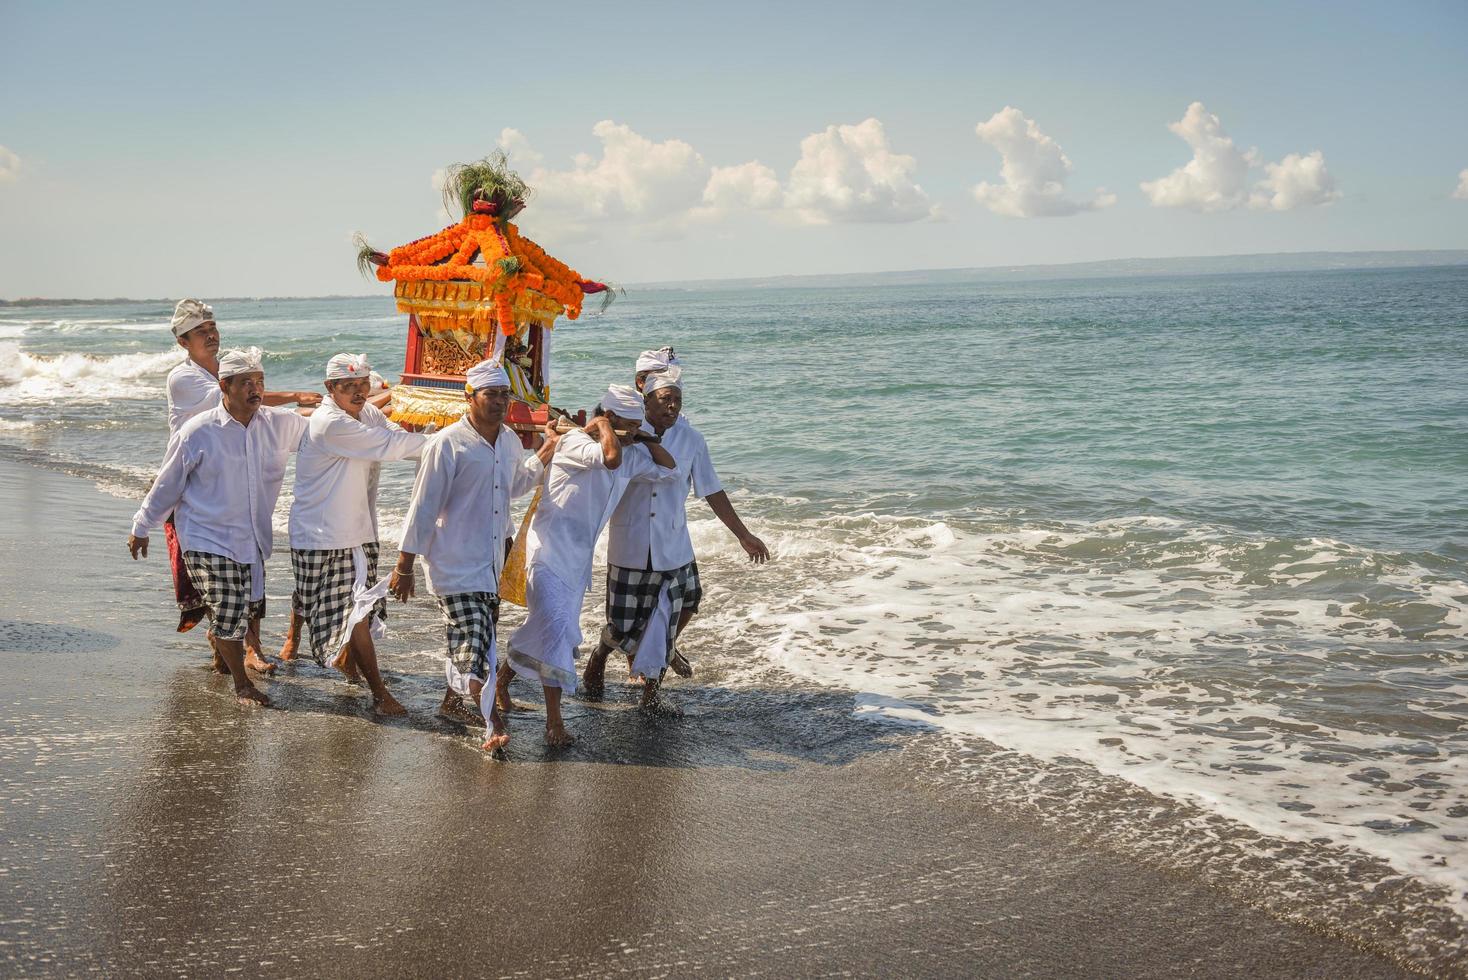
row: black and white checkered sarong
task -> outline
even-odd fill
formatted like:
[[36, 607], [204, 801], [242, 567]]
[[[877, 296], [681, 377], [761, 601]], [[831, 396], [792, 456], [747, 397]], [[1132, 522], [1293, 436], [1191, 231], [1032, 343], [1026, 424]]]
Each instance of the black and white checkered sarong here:
[[491, 672], [490, 649], [494, 638], [499, 599], [497, 595], [487, 592], [472, 592], [437, 597], [443, 614], [446, 632], [448, 657], [460, 673], [488, 681]]
[[[300, 620], [313, 659], [322, 664], [337, 655], [350, 639], [346, 626], [353, 606], [352, 595], [355, 572], [351, 548], [343, 549], [292, 549], [291, 557], [295, 586], [293, 608]], [[376, 584], [379, 546], [375, 541], [362, 544], [367, 564], [366, 584], [369, 588]], [[375, 604], [373, 616], [386, 620], [386, 599]]]
[[251, 602], [252, 582], [251, 566], [216, 554], [196, 551], [186, 551], [183, 558], [190, 577], [201, 596], [211, 620], [210, 634], [218, 639], [242, 641], [246, 634], [250, 620], [261, 618], [265, 615], [265, 601]]
[[669, 628], [669, 653], [670, 657], [680, 615], [684, 610], [697, 611], [702, 595], [696, 560], [671, 571], [626, 568], [609, 564], [607, 573], [606, 604], [607, 625], [612, 638], [624, 651], [635, 648], [657, 606], [659, 593], [664, 583], [668, 582], [671, 613]]

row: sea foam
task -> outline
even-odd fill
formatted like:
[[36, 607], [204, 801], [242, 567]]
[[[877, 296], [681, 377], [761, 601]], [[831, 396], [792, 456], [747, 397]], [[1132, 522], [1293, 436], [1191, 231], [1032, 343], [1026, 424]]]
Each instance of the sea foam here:
[[0, 342], [0, 404], [43, 404], [82, 397], [92, 400], [158, 398], [162, 392], [164, 378], [169, 370], [183, 359], [185, 353], [179, 348], [158, 352], [134, 353], [100, 356], [77, 353], [39, 355], [23, 352], [14, 342]]
[[[1468, 581], [1450, 580], [1411, 561], [1320, 538], [1281, 541], [1152, 518], [1035, 526], [970, 526], [869, 516], [806, 522], [775, 535], [778, 557], [758, 583], [729, 558], [719, 574], [742, 577], [757, 600], [746, 607], [721, 603], [702, 625], [753, 655], [745, 674], [753, 683], [769, 665], [807, 681], [858, 692], [860, 714], [978, 737], [1042, 761], [1075, 760], [1153, 793], [1182, 800], [1273, 837], [1354, 847], [1447, 892], [1460, 915], [1468, 914], [1468, 757], [1464, 753]], [[712, 545], [729, 543], [716, 521], [695, 521], [695, 536]]]

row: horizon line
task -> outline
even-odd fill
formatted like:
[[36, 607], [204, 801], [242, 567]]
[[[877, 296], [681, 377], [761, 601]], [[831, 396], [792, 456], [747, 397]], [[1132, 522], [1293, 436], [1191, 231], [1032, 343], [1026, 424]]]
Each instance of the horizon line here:
[[[724, 277], [704, 277], [673, 280], [647, 280], [626, 284], [631, 287], [653, 289], [699, 284], [841, 279], [969, 273], [1018, 273], [1140, 263], [1241, 260], [1272, 258], [1329, 257], [1408, 255], [1454, 255], [1461, 261], [1438, 263], [1442, 266], [1468, 265], [1468, 248], [1436, 248], [1432, 249], [1400, 249], [1316, 250], [1288, 252], [1262, 252], [1169, 256], [1138, 256], [1057, 263], [1036, 263], [898, 269], [862, 272], [789, 273]], [[0, 298], [0, 305], [44, 305], [50, 303], [72, 304], [121, 302], [138, 303], [172, 303], [175, 299], [156, 297], [33, 297]], [[306, 295], [247, 295], [213, 297], [210, 302], [282, 300], [374, 299], [383, 297], [381, 293], [365, 294], [329, 293]], [[1217, 274], [1247, 274], [1240, 272], [1225, 272]], [[1282, 272], [1300, 270], [1278, 269]]]

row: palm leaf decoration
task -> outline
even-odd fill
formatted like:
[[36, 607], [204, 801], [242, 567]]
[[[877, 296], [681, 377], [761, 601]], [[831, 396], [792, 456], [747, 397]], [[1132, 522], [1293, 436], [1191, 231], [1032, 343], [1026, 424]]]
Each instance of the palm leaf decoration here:
[[363, 233], [359, 231], [353, 234], [353, 243], [357, 250], [356, 262], [360, 273], [366, 278], [371, 279], [375, 278], [374, 268], [376, 264], [373, 260], [374, 256], [378, 256], [382, 254], [369, 243]]
[[506, 153], [498, 151], [476, 162], [452, 165], [446, 170], [443, 188], [444, 208], [452, 212], [456, 206], [464, 217], [472, 212], [476, 198], [498, 204], [500, 216], [507, 216], [511, 203], [527, 199], [531, 193], [529, 187], [519, 175], [509, 168]]

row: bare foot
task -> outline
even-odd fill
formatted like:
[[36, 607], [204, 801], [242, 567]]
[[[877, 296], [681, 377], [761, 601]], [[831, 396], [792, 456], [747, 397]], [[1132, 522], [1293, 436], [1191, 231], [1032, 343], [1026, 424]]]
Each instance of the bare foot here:
[[491, 720], [492, 730], [490, 735], [482, 744], [481, 748], [492, 753], [501, 754], [504, 747], [508, 744], [510, 737], [508, 725], [498, 709], [494, 708], [491, 713]]
[[257, 704], [263, 707], [269, 707], [271, 703], [269, 697], [252, 685], [242, 687], [236, 687], [235, 692], [237, 698], [241, 703], [250, 704]]
[[693, 677], [693, 669], [691, 665], [682, 655], [679, 651], [675, 649], [673, 655], [670, 665], [673, 672], [678, 676], [685, 679]]
[[680, 718], [684, 715], [682, 710], [662, 692], [660, 684], [648, 684], [639, 705], [639, 710], [655, 717]]
[[278, 658], [287, 662], [297, 659], [297, 653], [303, 620], [294, 607], [294, 599], [288, 621], [286, 636]]
[[245, 651], [244, 663], [247, 669], [269, 675], [274, 673], [277, 665], [264, 658], [259, 635], [260, 620], [256, 619], [250, 619], [243, 642]]
[[445, 697], [437, 712], [438, 716], [444, 719], [466, 725], [477, 727], [483, 727], [485, 722], [481, 715], [468, 706], [466, 702], [455, 692], [451, 690], [446, 690]]
[[646, 681], [645, 676], [635, 671], [633, 667], [635, 655], [627, 655], [628, 678], [625, 684], [629, 687], [640, 687], [644, 685]]
[[375, 699], [373, 705], [374, 713], [381, 717], [399, 717], [407, 715], [407, 709], [390, 693], [385, 693], [380, 699]]
[[589, 698], [598, 698], [604, 693], [604, 678], [606, 661], [611, 651], [609, 647], [604, 644], [599, 644], [589, 657], [582, 678], [582, 694]]
[[337, 669], [341, 672], [348, 683], [357, 684], [362, 683], [362, 677], [350, 655], [350, 647], [344, 646], [335, 659], [331, 662], [331, 666]]
[[245, 659], [245, 665], [247, 669], [269, 675], [275, 674], [276, 665], [267, 660], [256, 651], [248, 650]]
[[565, 728], [563, 723], [548, 724], [546, 729], [545, 740], [548, 746], [555, 748], [561, 748], [566, 747], [574, 743], [575, 739]]
[[533, 712], [538, 710], [537, 706], [533, 703], [522, 701], [516, 701], [511, 698], [508, 691], [508, 684], [496, 686], [494, 702], [494, 709], [505, 714]]

